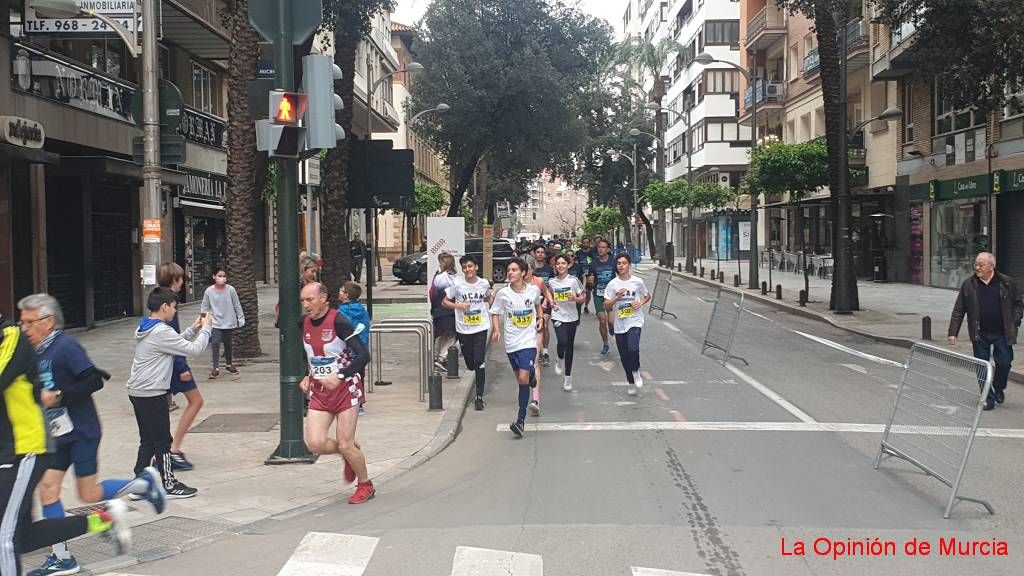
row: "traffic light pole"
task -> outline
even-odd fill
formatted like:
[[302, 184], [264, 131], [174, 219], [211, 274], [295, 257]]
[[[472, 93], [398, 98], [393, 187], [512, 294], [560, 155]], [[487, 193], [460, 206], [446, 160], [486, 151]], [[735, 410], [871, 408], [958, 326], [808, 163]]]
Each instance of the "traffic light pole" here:
[[[266, 464], [312, 463], [317, 459], [306, 447], [303, 437], [303, 396], [298, 385], [307, 372], [301, 346], [298, 256], [299, 248], [297, 159], [279, 157], [276, 183], [277, 197], [279, 300], [280, 444], [272, 455], [266, 460]], [[275, 5], [278, 12], [278, 28], [274, 37], [275, 87], [291, 93], [295, 88], [293, 65], [292, 8], [290, 0], [278, 0]]]
[[152, 288], [156, 285], [156, 270], [162, 260], [161, 248], [162, 244], [160, 133], [156, 28], [157, 14], [156, 1], [146, 0], [142, 2], [143, 18], [143, 42], [142, 53], [143, 75], [142, 81], [143, 87], [143, 191], [141, 198], [143, 217], [142, 272], [143, 302]]

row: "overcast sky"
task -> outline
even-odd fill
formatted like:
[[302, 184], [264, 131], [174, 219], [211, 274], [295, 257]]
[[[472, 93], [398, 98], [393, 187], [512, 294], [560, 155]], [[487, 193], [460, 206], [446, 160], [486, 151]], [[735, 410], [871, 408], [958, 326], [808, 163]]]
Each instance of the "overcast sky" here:
[[[621, 19], [627, 5], [627, 0], [567, 0], [571, 1], [577, 1], [584, 11], [594, 16], [607, 20], [612, 26], [617, 36], [621, 31]], [[430, 0], [398, 0], [396, 9], [392, 17], [396, 21], [406, 24], [414, 24], [422, 17]]]

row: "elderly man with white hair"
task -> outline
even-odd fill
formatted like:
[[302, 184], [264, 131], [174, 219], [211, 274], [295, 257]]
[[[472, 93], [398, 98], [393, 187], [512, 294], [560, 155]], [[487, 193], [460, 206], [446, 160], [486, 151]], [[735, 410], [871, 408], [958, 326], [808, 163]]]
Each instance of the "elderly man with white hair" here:
[[975, 259], [975, 274], [964, 281], [961, 287], [952, 314], [948, 332], [949, 344], [955, 346], [965, 314], [968, 321], [968, 332], [972, 342], [975, 357], [987, 361], [991, 358], [996, 363], [992, 386], [984, 406], [984, 410], [992, 410], [1005, 399], [1005, 391], [1013, 357], [1011, 345], [1015, 344], [1024, 309], [1024, 300], [1018, 287], [1012, 278], [997, 271], [994, 254], [982, 251]]

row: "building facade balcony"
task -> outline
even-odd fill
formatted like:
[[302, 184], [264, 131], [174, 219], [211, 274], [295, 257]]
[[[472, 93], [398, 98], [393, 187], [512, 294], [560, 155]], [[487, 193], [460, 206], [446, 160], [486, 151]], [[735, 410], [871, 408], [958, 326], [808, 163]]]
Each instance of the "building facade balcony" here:
[[818, 48], [816, 47], [809, 51], [805, 57], [804, 56], [802, 71], [804, 77], [807, 78], [817, 75], [820, 71], [820, 57]]
[[786, 86], [785, 82], [766, 82], [759, 79], [756, 83], [756, 95], [753, 87], [748, 87], [745, 92], [744, 97], [744, 103], [745, 109], [751, 108], [756, 96], [756, 101], [759, 106], [774, 104], [780, 105], [784, 103], [786, 92]]
[[848, 23], [846, 30], [847, 62], [848, 73], [852, 73], [870, 64], [870, 48], [868, 23], [862, 18], [858, 18]]
[[913, 24], [905, 24], [890, 31], [890, 47], [876, 58], [872, 64], [872, 76], [874, 80], [895, 80], [913, 73], [914, 68], [910, 53], [914, 43], [913, 39], [916, 28]]
[[764, 50], [781, 38], [787, 35], [785, 11], [780, 9], [770, 1], [766, 6], [756, 13], [748, 22], [746, 46], [747, 50]]

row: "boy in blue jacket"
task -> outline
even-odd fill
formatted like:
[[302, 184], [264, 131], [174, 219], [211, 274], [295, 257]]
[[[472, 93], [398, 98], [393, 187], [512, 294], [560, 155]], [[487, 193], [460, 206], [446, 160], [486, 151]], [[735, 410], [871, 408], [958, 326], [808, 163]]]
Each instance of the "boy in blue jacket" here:
[[[345, 316], [354, 329], [361, 324], [365, 326], [364, 330], [357, 335], [366, 348], [370, 348], [369, 342], [371, 322], [367, 309], [359, 300], [363, 291], [360, 285], [353, 281], [346, 281], [339, 292], [339, 301], [338, 312]], [[365, 394], [359, 408], [359, 414], [364, 414]], [[365, 382], [365, 369], [359, 373], [361, 377]]]

